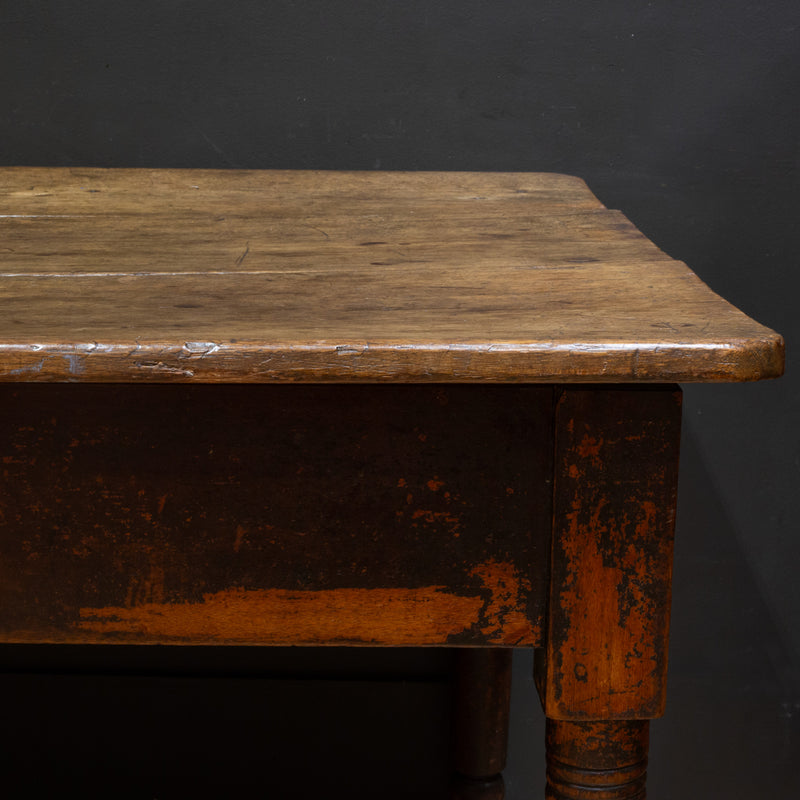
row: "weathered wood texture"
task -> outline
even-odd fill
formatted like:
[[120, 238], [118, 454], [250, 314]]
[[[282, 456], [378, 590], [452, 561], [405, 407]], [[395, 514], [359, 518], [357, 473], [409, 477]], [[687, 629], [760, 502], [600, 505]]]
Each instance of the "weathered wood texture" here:
[[551, 508], [550, 459], [531, 459], [530, 453], [551, 450], [551, 387], [447, 386], [214, 386], [36, 385], [0, 386], [0, 641], [445, 645], [449, 644], [533, 645], [539, 643], [544, 601], [543, 578]]
[[751, 380], [779, 375], [783, 368], [783, 341], [714, 294], [683, 264], [667, 257], [618, 212], [605, 209], [578, 178], [549, 174], [388, 173], [10, 168], [0, 170], [0, 380], [20, 381], [367, 382], [574, 382]]
[[556, 404], [553, 521], [550, 587], [545, 648], [537, 660], [537, 683], [547, 716], [556, 719], [613, 720], [658, 717], [664, 710], [672, 560], [680, 429], [681, 394], [679, 388], [642, 387], [598, 388], [564, 387]]
[[454, 739], [453, 764], [454, 772], [452, 800], [502, 800], [505, 793], [504, 782], [501, 774], [506, 765], [512, 672], [512, 650], [508, 648], [473, 648], [458, 648], [455, 658], [454, 706], [453, 715]]
[[546, 733], [547, 769], [546, 800], [644, 800], [646, 793], [646, 775], [649, 740], [649, 720], [639, 720], [608, 722], [569, 722], [548, 719]]

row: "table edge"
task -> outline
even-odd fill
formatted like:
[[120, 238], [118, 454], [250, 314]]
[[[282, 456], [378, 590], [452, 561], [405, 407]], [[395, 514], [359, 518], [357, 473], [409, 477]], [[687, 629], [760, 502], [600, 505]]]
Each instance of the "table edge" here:
[[398, 342], [320, 342], [304, 344], [281, 342], [186, 342], [181, 346], [167, 342], [31, 344], [0, 343], [0, 382], [74, 382], [309, 383], [613, 383], [746, 382], [781, 377], [785, 367], [784, 339], [766, 327], [762, 336], [698, 344], [668, 344], [593, 343], [589, 345], [557, 345], [549, 342], [505, 343], [411, 344]]

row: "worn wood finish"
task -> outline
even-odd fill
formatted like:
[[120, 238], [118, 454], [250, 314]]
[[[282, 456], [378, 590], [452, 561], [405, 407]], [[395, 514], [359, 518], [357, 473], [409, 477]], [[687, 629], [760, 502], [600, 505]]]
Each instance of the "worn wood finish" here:
[[548, 450], [551, 437], [552, 390], [547, 387], [443, 386], [46, 386], [0, 386], [0, 522], [0, 641], [20, 641], [430, 645], [473, 644], [531, 645], [539, 642], [544, 605], [543, 574], [550, 513], [549, 462], [529, 459], [531, 449]]
[[536, 681], [548, 719], [548, 799], [638, 800], [644, 796], [648, 722], [663, 711], [680, 409], [679, 390], [633, 384], [769, 379], [783, 371], [783, 340], [720, 299], [686, 267], [657, 249], [619, 212], [606, 209], [577, 177], [538, 174], [317, 172], [0, 168], [0, 382], [0, 641], [73, 642], [450, 645], [488, 647], [460, 655], [456, 796], [501, 798], [510, 665], [507, 645], [537, 646]]
[[715, 295], [683, 264], [666, 257], [618, 212], [605, 209], [578, 178], [551, 174], [361, 173], [9, 168], [0, 170], [0, 381], [361, 382], [576, 382], [749, 380], [779, 375], [783, 368], [783, 341]]
[[454, 800], [501, 800], [504, 796], [504, 782], [501, 774], [506, 765], [512, 670], [512, 650], [508, 648], [461, 648], [456, 651], [454, 699], [454, 749], [453, 766], [455, 771], [452, 796]]
[[649, 740], [649, 720], [637, 720], [610, 722], [573, 722], [548, 719], [546, 731], [547, 771], [546, 800], [644, 800], [646, 793], [646, 775]]
[[674, 521], [680, 429], [681, 393], [677, 387], [563, 388], [556, 404], [553, 527], [546, 645], [537, 662], [537, 685], [549, 718], [598, 720], [652, 718], [664, 712]]

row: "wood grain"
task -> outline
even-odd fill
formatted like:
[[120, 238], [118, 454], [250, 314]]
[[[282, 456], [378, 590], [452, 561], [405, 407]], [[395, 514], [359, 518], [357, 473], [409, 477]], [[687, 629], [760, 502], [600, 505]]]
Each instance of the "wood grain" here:
[[606, 210], [577, 177], [548, 174], [319, 172], [9, 168], [0, 170], [0, 381], [304, 382], [623, 382], [750, 380], [780, 375], [783, 368], [783, 342], [777, 334], [755, 323], [711, 291], [685, 265], [666, 256], [617, 211]]
[[673, 541], [680, 432], [681, 396], [677, 387], [637, 387], [601, 388], [565, 387], [556, 405], [553, 526], [546, 646], [538, 661], [537, 684], [549, 719], [581, 720], [646, 719], [662, 715], [665, 700]]

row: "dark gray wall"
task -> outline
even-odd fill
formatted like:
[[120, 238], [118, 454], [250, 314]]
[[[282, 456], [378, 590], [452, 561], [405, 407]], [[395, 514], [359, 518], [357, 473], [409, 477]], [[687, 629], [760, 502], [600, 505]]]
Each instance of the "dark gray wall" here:
[[[685, 440], [676, 562], [670, 702], [667, 718], [654, 726], [652, 797], [796, 797], [800, 786], [793, 760], [800, 746], [800, 597], [797, 499], [800, 464], [798, 381], [796, 370], [800, 163], [800, 6], [795, 2], [535, 2], [425, 2], [252, 2], [142, 2], [0, 3], [0, 162], [9, 165], [60, 165], [561, 171], [583, 176], [606, 205], [620, 209], [670, 255], [688, 262], [713, 288], [788, 339], [788, 375], [780, 381], [740, 386], [686, 387]], [[539, 733], [524, 656], [519, 663], [515, 711], [516, 743]], [[509, 778], [511, 800], [525, 796], [524, 782], [541, 777], [531, 744], [515, 744]]]

